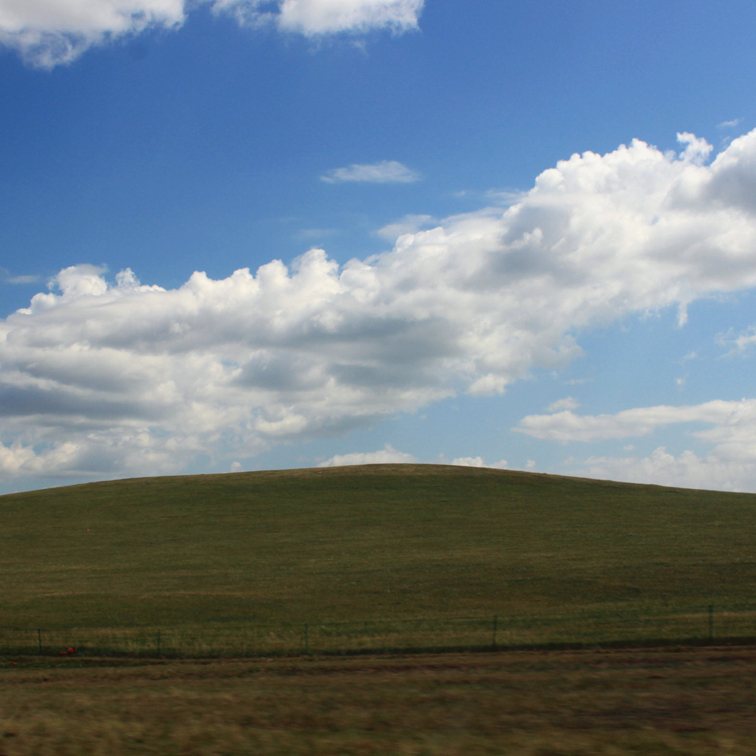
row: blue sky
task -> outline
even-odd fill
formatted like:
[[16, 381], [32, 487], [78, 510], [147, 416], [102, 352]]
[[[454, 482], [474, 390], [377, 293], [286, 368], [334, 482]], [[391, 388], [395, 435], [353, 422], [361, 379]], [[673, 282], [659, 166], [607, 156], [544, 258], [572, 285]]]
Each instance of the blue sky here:
[[10, 491], [105, 478], [384, 461], [452, 462], [686, 486], [756, 491], [756, 397], [753, 381], [756, 334], [756, 64], [752, 43], [756, 9], [752, 2], [423, 0], [34, 0], [0, 0], [0, 491]]

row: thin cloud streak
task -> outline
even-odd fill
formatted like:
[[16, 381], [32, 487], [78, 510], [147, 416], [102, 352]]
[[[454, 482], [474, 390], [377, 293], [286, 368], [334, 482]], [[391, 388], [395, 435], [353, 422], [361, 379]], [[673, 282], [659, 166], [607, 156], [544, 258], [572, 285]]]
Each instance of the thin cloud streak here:
[[321, 180], [327, 183], [338, 183], [353, 182], [382, 184], [387, 183], [414, 183], [421, 179], [420, 175], [397, 161], [382, 161], [375, 164], [353, 164], [347, 167], [334, 169], [321, 176]]
[[548, 415], [529, 415], [522, 419], [514, 430], [538, 439], [562, 442], [593, 442], [599, 440], [618, 439], [648, 435], [658, 428], [681, 423], [708, 423], [721, 424], [726, 423], [743, 411], [752, 412], [756, 406], [755, 401], [729, 402], [716, 400], [695, 406], [660, 406], [625, 410], [613, 415], [607, 414], [595, 416], [586, 415], [580, 416], [569, 410], [558, 411]]

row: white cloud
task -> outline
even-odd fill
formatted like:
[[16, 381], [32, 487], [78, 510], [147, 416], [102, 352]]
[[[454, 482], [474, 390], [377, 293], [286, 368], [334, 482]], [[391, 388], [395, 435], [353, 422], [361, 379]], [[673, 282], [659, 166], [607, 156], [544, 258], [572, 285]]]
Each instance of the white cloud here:
[[293, 32], [312, 37], [338, 33], [361, 34], [377, 29], [388, 29], [397, 33], [415, 29], [425, 0], [0, 0], [0, 43], [19, 51], [30, 64], [48, 68], [73, 61], [90, 47], [121, 37], [138, 34], [149, 27], [177, 28], [183, 24], [188, 10], [202, 3], [209, 4], [215, 13], [230, 13], [241, 23], [247, 25], [272, 25], [284, 32]]
[[735, 119], [719, 123], [717, 127], [721, 129], [725, 129], [734, 128], [738, 126], [742, 122], [743, 118]]
[[733, 459], [729, 460], [716, 454], [700, 456], [689, 450], [675, 456], [667, 452], [666, 447], [659, 447], [649, 456], [644, 458], [630, 457], [594, 457], [587, 460], [573, 472], [596, 478], [641, 483], [714, 490], [739, 491], [756, 491], [756, 465], [749, 461]]
[[[649, 457], [592, 457], [579, 464], [574, 472], [595, 477], [666, 485], [731, 490], [756, 490], [756, 399], [743, 399], [739, 401], [713, 401], [698, 405], [677, 407], [663, 406], [626, 410], [613, 415], [577, 416], [570, 412], [525, 418], [516, 429], [538, 438], [562, 441], [592, 441], [644, 436], [671, 424], [690, 423], [714, 427], [690, 431], [689, 435], [701, 442], [711, 445], [711, 450], [702, 456], [691, 450], [686, 450], [676, 457], [660, 446]], [[634, 451], [634, 446], [624, 446], [625, 451]]]
[[176, 28], [184, 22], [184, 0], [0, 0], [0, 43], [18, 50], [27, 61], [35, 65], [48, 68], [72, 61], [88, 48], [114, 38], [141, 32], [150, 27]]
[[549, 405], [547, 409], [548, 412], [558, 412], [564, 410], [572, 410], [577, 408], [580, 404], [572, 397], [567, 397], [556, 401]]
[[480, 467], [486, 467], [482, 457], [478, 456], [479, 457], [466, 457], [456, 458], [452, 460], [451, 464], [457, 466]]
[[376, 452], [362, 453], [351, 453], [343, 455], [336, 455], [328, 460], [319, 464], [318, 467], [330, 467], [371, 464], [404, 463], [416, 463], [419, 461], [413, 455], [396, 450], [390, 444], [386, 444], [385, 448]]
[[[684, 134], [686, 149], [677, 157], [637, 141], [606, 155], [578, 154], [539, 175], [535, 187], [513, 206], [448, 218], [434, 228], [401, 236], [392, 251], [339, 266], [321, 250], [310, 250], [289, 269], [278, 261], [216, 281], [199, 272], [177, 290], [141, 285], [128, 270], [109, 283], [100, 269], [79, 265], [59, 272], [52, 291], [36, 294], [29, 307], [0, 322], [0, 468], [6, 476], [52, 474], [124, 475], [181, 470], [199, 456], [241, 461], [277, 443], [337, 433], [462, 392], [473, 394], [497, 393], [535, 369], [558, 369], [581, 352], [576, 340], [583, 330], [638, 313], [756, 286], [756, 132], [737, 139], [707, 167], [708, 144]], [[543, 438], [618, 438], [649, 431], [663, 423], [692, 421], [722, 422], [725, 401], [694, 408], [654, 408], [583, 420], [569, 410], [523, 422], [520, 429]]]
[[484, 468], [485, 467], [499, 469], [505, 469], [508, 465], [507, 460], [501, 460], [498, 462], [488, 465], [486, 465], [482, 457], [478, 456], [479, 457], [462, 457], [453, 459], [451, 463], [453, 465], [460, 466]]
[[[745, 422], [749, 429], [756, 429], [756, 400], [743, 400], [739, 402], [714, 401], [692, 406], [659, 406], [626, 410], [613, 415], [579, 416], [570, 411], [564, 411], [548, 415], [530, 415], [522, 419], [515, 430], [536, 438], [564, 442], [578, 441], [582, 442], [643, 436], [651, 433], [657, 428], [680, 423], [704, 423], [730, 427], [740, 426]], [[711, 431], [693, 434], [701, 438], [711, 438]]]
[[363, 33], [378, 29], [388, 29], [396, 33], [417, 29], [419, 17], [425, 0], [214, 0], [215, 11], [231, 11], [241, 23], [249, 25], [273, 24], [283, 31], [296, 32], [308, 36], [345, 33]]
[[420, 175], [396, 161], [382, 161], [375, 164], [353, 164], [348, 167], [333, 169], [320, 178], [327, 183], [355, 182], [376, 183], [411, 183], [420, 180]]

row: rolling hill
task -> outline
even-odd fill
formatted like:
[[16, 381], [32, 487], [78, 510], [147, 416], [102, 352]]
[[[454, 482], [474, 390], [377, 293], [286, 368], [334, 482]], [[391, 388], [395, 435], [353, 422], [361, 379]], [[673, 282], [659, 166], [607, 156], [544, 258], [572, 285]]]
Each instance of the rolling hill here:
[[751, 601], [756, 593], [756, 495], [664, 488], [520, 472], [435, 465], [374, 465], [370, 466], [119, 480], [0, 496], [0, 561], [4, 578], [0, 584], [0, 627], [123, 627], [259, 621], [330, 620], [556, 613], [617, 606], [657, 606]]

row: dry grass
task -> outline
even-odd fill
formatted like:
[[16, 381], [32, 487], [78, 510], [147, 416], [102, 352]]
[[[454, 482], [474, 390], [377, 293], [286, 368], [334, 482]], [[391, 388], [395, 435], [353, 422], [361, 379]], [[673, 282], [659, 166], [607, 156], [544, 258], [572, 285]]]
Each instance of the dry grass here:
[[121, 756], [128, 754], [154, 754], [162, 756], [314, 756], [318, 755], [389, 756], [462, 756], [496, 754], [511, 756], [622, 756], [629, 753], [656, 756], [753, 755], [756, 736], [756, 648], [680, 649], [669, 650], [530, 652], [287, 660], [121, 663], [81, 659], [3, 661], [0, 670], [0, 755], [5, 756]]

